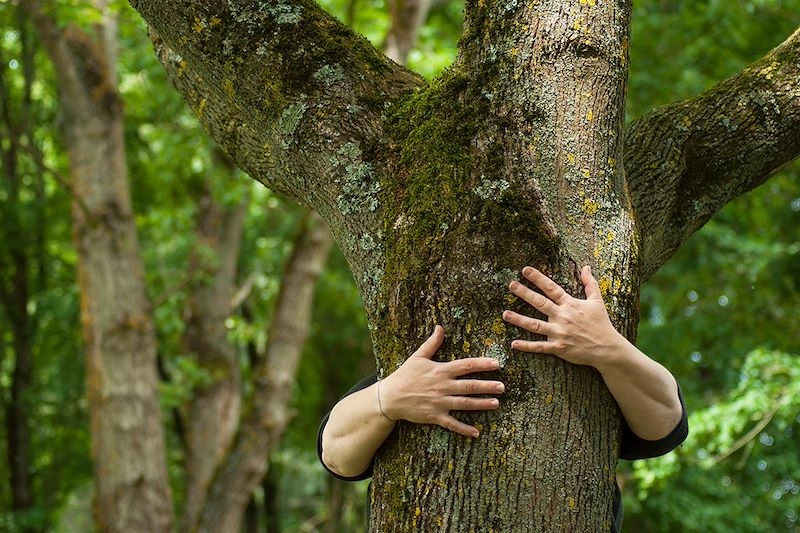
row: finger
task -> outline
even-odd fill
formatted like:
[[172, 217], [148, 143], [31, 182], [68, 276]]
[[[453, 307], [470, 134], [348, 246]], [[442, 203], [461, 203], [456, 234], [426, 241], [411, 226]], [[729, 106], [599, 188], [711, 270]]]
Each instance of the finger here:
[[438, 425], [450, 431], [467, 437], [476, 438], [479, 436], [479, 431], [474, 427], [459, 421], [451, 416], [447, 415], [443, 415], [437, 422]]
[[507, 310], [504, 311], [502, 316], [505, 321], [509, 323], [524, 329], [529, 332], [541, 335], [548, 336], [552, 334], [552, 326], [547, 322], [522, 315], [512, 311]]
[[553, 316], [557, 311], [557, 306], [550, 300], [544, 296], [532, 290], [526, 286], [513, 280], [509, 285], [511, 292], [525, 301], [541, 312], [549, 316]]
[[554, 354], [556, 355], [561, 352], [559, 347], [556, 343], [547, 341], [534, 341], [514, 340], [511, 344], [512, 349], [524, 352], [543, 354]]
[[544, 294], [558, 305], [571, 298], [564, 289], [540, 271], [527, 265], [522, 271], [523, 276], [534, 284], [545, 293]]
[[434, 331], [418, 349], [411, 356], [421, 357], [427, 359], [431, 359], [441, 345], [444, 339], [444, 330], [440, 325], [436, 325]]
[[452, 387], [449, 388], [448, 393], [455, 395], [495, 394], [500, 394], [505, 391], [505, 387], [502, 382], [490, 380], [470, 379], [461, 379], [452, 381]]
[[490, 357], [475, 357], [461, 359], [444, 363], [445, 369], [449, 372], [451, 376], [456, 377], [472, 373], [493, 371], [498, 369], [500, 365], [498, 360]]
[[493, 410], [499, 408], [499, 400], [495, 398], [475, 398], [467, 396], [449, 396], [444, 399], [444, 405], [449, 410], [467, 411], [486, 410]]
[[596, 280], [591, 273], [591, 267], [587, 265], [581, 269], [581, 280], [584, 286], [587, 299], [602, 299], [602, 293]]

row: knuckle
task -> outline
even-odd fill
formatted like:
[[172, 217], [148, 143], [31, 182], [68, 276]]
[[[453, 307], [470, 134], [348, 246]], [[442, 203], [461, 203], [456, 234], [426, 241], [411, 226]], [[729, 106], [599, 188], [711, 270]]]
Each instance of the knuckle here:
[[457, 404], [457, 409], [460, 410], [467, 410], [469, 407], [469, 403], [470, 403], [468, 398], [463, 397], [458, 399]]
[[538, 320], [531, 318], [528, 323], [528, 328], [531, 332], [535, 333], [539, 331], [541, 326]]
[[469, 394], [475, 394], [477, 391], [477, 383], [473, 381], [468, 381], [466, 384], [466, 392]]

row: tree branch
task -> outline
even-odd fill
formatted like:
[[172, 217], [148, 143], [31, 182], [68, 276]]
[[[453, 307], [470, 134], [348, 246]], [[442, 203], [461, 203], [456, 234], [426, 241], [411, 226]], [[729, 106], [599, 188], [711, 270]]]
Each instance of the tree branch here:
[[213, 137], [243, 170], [270, 188], [318, 209], [328, 221], [376, 205], [367, 196], [377, 197], [369, 182], [378, 180], [360, 173], [354, 188], [349, 186], [346, 173], [372, 165], [369, 151], [381, 134], [381, 117], [386, 105], [424, 82], [420, 77], [397, 65], [309, 0], [279, 1], [165, 0], [131, 0], [131, 4], [153, 27], [158, 54], [173, 81]]
[[800, 49], [800, 28], [782, 44], [738, 74], [696, 97], [659, 108], [635, 121], [627, 132], [625, 140], [625, 163], [629, 188], [636, 212], [641, 239], [642, 281], [650, 277], [690, 236], [731, 200], [758, 186], [800, 154], [800, 63], [797, 59]]

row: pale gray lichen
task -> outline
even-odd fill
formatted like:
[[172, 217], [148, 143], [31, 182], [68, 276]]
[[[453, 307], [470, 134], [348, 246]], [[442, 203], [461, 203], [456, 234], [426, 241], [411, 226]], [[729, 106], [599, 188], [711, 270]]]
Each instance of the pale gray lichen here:
[[374, 176], [372, 165], [363, 161], [360, 148], [354, 143], [350, 142], [342, 146], [335, 156], [331, 157], [331, 163], [335, 166], [342, 167], [345, 173], [344, 178], [340, 181], [342, 193], [337, 197], [337, 205], [343, 215], [366, 211], [375, 212], [379, 206], [378, 194], [380, 190], [380, 183]]
[[346, 107], [348, 113], [353, 114], [359, 113], [363, 111], [365, 109], [359, 105], [355, 104], [351, 104]]
[[496, 282], [501, 284], [504, 286], [512, 280], [518, 279], [519, 275], [516, 271], [506, 268], [508, 269], [503, 269], [493, 274], [492, 279]]
[[291, 137], [294, 133], [299, 125], [307, 108], [306, 102], [302, 101], [290, 105], [285, 108], [278, 122], [278, 130], [287, 137], [290, 137], [281, 141], [285, 149], [291, 144]]
[[477, 196], [484, 200], [488, 200], [497, 201], [501, 199], [504, 192], [509, 188], [509, 184], [505, 179], [493, 180], [488, 179], [481, 175], [482, 180], [480, 185], [474, 191]]
[[500, 367], [503, 368], [505, 367], [508, 360], [508, 354], [507, 350], [503, 348], [501, 344], [496, 343], [488, 347], [485, 354], [486, 357], [490, 357], [496, 359], [500, 363]]
[[273, 16], [277, 24], [296, 24], [300, 20], [303, 10], [302, 6], [284, 3], [280, 2], [276, 3], [268, 2], [266, 8], [268, 13]]
[[443, 453], [448, 450], [449, 438], [448, 432], [444, 429], [438, 426], [434, 426], [431, 431], [429, 445], [427, 451], [432, 454]]
[[369, 233], [365, 233], [360, 236], [359, 242], [359, 246], [362, 250], [367, 252], [371, 251], [376, 248], [377, 245], [372, 237]]
[[329, 87], [339, 81], [345, 79], [344, 69], [338, 63], [333, 65], [324, 65], [313, 74], [313, 78]]
[[464, 315], [464, 310], [461, 306], [453, 308], [453, 316], [456, 320], [460, 320]]

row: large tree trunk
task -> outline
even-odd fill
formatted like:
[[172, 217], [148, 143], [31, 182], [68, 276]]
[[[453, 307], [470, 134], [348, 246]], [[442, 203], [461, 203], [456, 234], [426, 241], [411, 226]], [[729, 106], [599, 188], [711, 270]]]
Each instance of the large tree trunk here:
[[[799, 153], [795, 36], [786, 41], [784, 52], [761, 60], [721, 92], [710, 91], [692, 110], [714, 117], [714, 107], [749, 93], [748, 76], [767, 71], [759, 93], [769, 116], [780, 116], [761, 137], [746, 135], [747, 127], [714, 138], [714, 152], [691, 140], [660, 150], [656, 167], [638, 146], [630, 146], [633, 199], [628, 194], [622, 149], [630, 8], [627, 0], [566, 2], [555, 0], [526, 3], [468, 0], [458, 62], [430, 85], [381, 56], [309, 1], [131, 0], [174, 53], [161, 57], [172, 79], [221, 145], [256, 179], [317, 209], [331, 226], [359, 285], [367, 311], [381, 374], [392, 372], [439, 322], [449, 335], [440, 355], [444, 358], [490, 355], [502, 361], [499, 377], [508, 385], [499, 412], [462, 415], [483, 427], [482, 437], [472, 443], [438, 428], [401, 423], [378, 454], [371, 498], [372, 524], [375, 531], [601, 531], [610, 527], [619, 420], [618, 408], [595, 371], [550, 358], [510, 353], [509, 341], [520, 334], [505, 327], [499, 313], [521, 303], [506, 299], [506, 285], [524, 264], [536, 265], [576, 295], [581, 293], [578, 267], [592, 264], [615, 325], [631, 339], [636, 334], [638, 286], [706, 217]], [[637, 125], [646, 139], [678, 139], [685, 116], [668, 110]], [[759, 154], [759, 163], [739, 170], [734, 187], [726, 187], [726, 166], [714, 155], [732, 148]], [[686, 202], [681, 174], [698, 179], [691, 190], [703, 209], [685, 210], [674, 199]], [[677, 237], [667, 242], [658, 239], [667, 226]], [[678, 152], [682, 167], [667, 164], [671, 152]], [[722, 124], [709, 124], [703, 133], [725, 131]], [[775, 138], [785, 141], [779, 149], [767, 149]], [[634, 227], [633, 204], [642, 223]], [[692, 157], [699, 147], [707, 160]], [[667, 209], [669, 225], [658, 215]], [[703, 183], [714, 192], [704, 197]], [[730, 109], [740, 119], [749, 114]]]
[[154, 329], [144, 284], [144, 272], [139, 252], [129, 192], [124, 148], [122, 106], [116, 89], [114, 48], [115, 24], [108, 16], [94, 27], [99, 35], [95, 39], [72, 25], [61, 30], [35, 0], [26, 0], [22, 3], [32, 14], [40, 36], [56, 70], [65, 118], [65, 141], [69, 151], [73, 192], [73, 235], [79, 259], [78, 267], [82, 321], [87, 357], [87, 391], [89, 402], [95, 482], [95, 519], [98, 530], [104, 532], [171, 532], [172, 510], [165, 460], [164, 436], [158, 399]]

